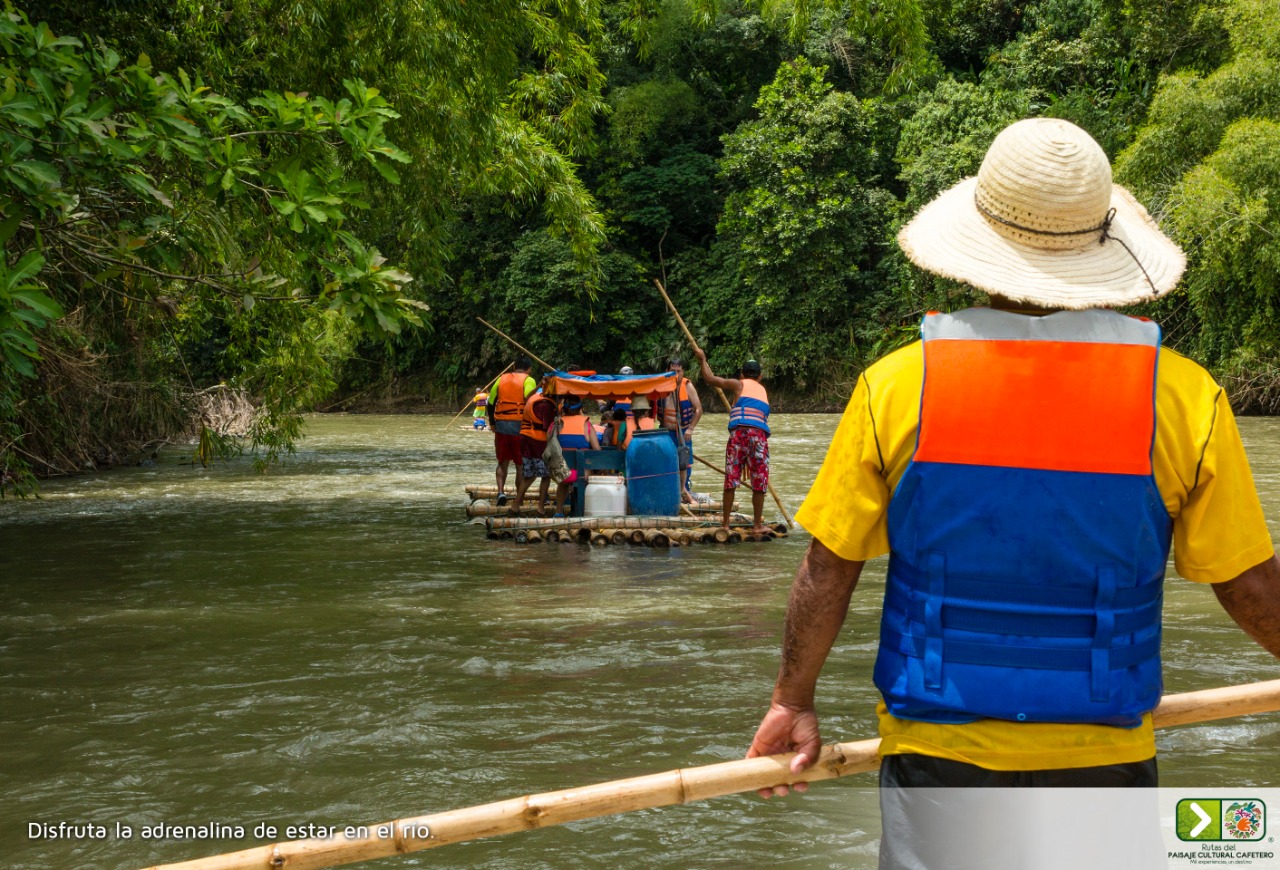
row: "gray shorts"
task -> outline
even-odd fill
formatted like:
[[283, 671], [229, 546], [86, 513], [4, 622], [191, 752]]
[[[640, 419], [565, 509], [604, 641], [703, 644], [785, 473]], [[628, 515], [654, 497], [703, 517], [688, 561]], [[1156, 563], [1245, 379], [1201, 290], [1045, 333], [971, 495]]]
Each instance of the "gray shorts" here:
[[522, 470], [524, 477], [528, 479], [549, 477], [550, 473], [543, 459], [539, 458], [524, 457]]

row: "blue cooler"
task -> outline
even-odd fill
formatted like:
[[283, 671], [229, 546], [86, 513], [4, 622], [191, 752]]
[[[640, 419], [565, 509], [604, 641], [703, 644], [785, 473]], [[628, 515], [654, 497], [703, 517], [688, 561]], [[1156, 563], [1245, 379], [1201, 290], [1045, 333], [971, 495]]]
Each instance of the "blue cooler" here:
[[676, 446], [664, 428], [635, 433], [626, 451], [625, 459], [629, 513], [633, 515], [673, 516], [678, 513], [681, 498], [677, 451]]

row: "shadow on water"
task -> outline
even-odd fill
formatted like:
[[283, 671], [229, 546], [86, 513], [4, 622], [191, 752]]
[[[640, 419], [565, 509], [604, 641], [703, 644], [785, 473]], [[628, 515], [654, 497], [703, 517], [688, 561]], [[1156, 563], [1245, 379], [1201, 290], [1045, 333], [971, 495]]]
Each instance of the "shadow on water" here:
[[[428, 813], [522, 794], [740, 757], [772, 687], [787, 587], [805, 545], [803, 534], [770, 545], [655, 549], [494, 543], [463, 521], [463, 485], [493, 481], [489, 436], [443, 428], [446, 417], [333, 417], [316, 418], [298, 456], [263, 478], [244, 460], [205, 470], [183, 466], [176, 450], [158, 465], [50, 483], [40, 501], [0, 503], [0, 773], [7, 799], [0, 811], [0, 848], [7, 866], [132, 868], [248, 847], [256, 824], [354, 824]], [[767, 803], [745, 796], [588, 822], [369, 864], [373, 867], [874, 867], [879, 826], [872, 780], [864, 777], [817, 786], [807, 797]], [[1167, 681], [1170, 692], [1269, 677], [1274, 664], [1231, 626], [1206, 590], [1174, 581], [1167, 596]], [[870, 565], [820, 688], [827, 740], [873, 736], [875, 695], [870, 683], [883, 562]], [[1280, 745], [1280, 723], [1257, 718], [1162, 734], [1162, 771], [1166, 784], [1276, 784], [1250, 760]], [[794, 510], [803, 496], [835, 431], [835, 416], [783, 416], [774, 445], [775, 483]], [[1272, 420], [1243, 420], [1242, 424], [1269, 514], [1280, 519], [1280, 427]], [[28, 840], [27, 823], [131, 824], [133, 839]], [[245, 839], [142, 839], [140, 828], [158, 823], [243, 825]], [[720, 481], [699, 468], [694, 489], [716, 490]], [[724, 442], [706, 434], [698, 448], [714, 458]]]

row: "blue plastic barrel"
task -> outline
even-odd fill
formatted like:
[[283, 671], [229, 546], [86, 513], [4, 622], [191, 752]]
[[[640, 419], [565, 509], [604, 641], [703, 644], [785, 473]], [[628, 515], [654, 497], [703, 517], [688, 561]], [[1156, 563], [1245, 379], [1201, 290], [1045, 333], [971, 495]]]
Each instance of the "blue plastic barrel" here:
[[676, 445], [664, 429], [635, 432], [626, 451], [625, 459], [629, 513], [635, 515], [673, 516], [678, 513], [681, 498]]

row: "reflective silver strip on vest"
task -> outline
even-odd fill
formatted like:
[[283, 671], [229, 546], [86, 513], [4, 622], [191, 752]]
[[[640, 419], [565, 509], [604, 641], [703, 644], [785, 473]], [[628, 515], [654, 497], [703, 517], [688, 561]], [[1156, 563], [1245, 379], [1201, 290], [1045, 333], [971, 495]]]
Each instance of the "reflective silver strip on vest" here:
[[953, 313], [930, 314], [923, 319], [922, 334], [923, 340], [995, 340], [1080, 342], [1160, 346], [1160, 328], [1153, 322], [1130, 317], [1105, 309], [1092, 309], [1080, 311], [1063, 311], [1043, 316], [1032, 316], [985, 308], [976, 308]]

